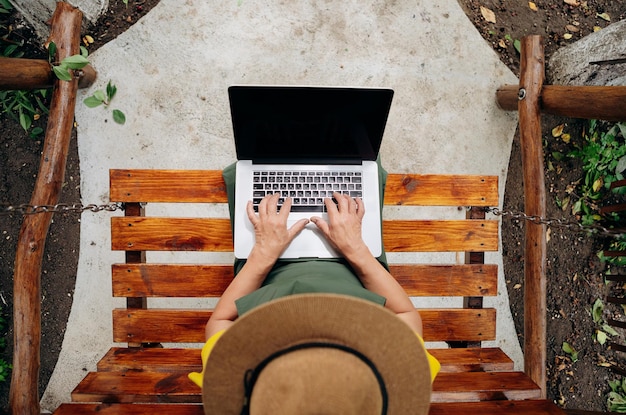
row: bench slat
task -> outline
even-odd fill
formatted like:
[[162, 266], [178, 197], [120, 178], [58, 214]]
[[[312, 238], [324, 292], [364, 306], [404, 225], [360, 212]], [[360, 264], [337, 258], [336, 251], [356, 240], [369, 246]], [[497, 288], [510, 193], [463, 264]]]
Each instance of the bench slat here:
[[177, 203], [183, 202], [192, 203], [221, 203], [227, 201], [226, 190], [221, 171], [217, 170], [156, 170], [135, 169], [131, 170], [110, 170], [110, 200], [116, 202], [154, 202]]
[[[113, 295], [117, 297], [219, 297], [233, 278], [233, 265], [181, 264], [113, 264], [112, 272]], [[390, 271], [410, 296], [497, 296], [497, 265], [445, 265], [399, 264], [390, 266]]]
[[389, 174], [386, 183], [384, 203], [388, 205], [454, 206], [498, 206], [498, 178], [494, 176], [442, 175]]
[[466, 402], [460, 403], [456, 402], [450, 403], [432, 403], [428, 415], [448, 415], [452, 414], [457, 415], [499, 415], [503, 414], [510, 415], [563, 415], [566, 413], [553, 403], [545, 399], [543, 400], [520, 400], [516, 401], [504, 400], [477, 402]]
[[[71, 394], [74, 402], [118, 402], [122, 403], [145, 402], [176, 403], [200, 403], [202, 398], [201, 389], [190, 381], [185, 373], [132, 372], [90, 372]], [[440, 373], [435, 380], [431, 397], [432, 402], [476, 401], [502, 399], [539, 399], [541, 391], [523, 372], [466, 372], [464, 373]]]
[[[153, 343], [204, 343], [204, 328], [211, 314], [211, 310], [169, 309], [114, 309], [113, 314], [113, 342]], [[495, 339], [496, 309], [485, 309], [421, 309], [420, 313], [423, 323], [425, 341], [486, 341]]]
[[[204, 251], [227, 252], [232, 251], [233, 245], [231, 228], [229, 219], [201, 218], [124, 217], [111, 217], [112, 250], [151, 251]], [[447, 252], [470, 251], [496, 251], [498, 247], [498, 222], [491, 220], [385, 220], [383, 224], [383, 243], [387, 252]]]
[[[110, 200], [115, 202], [216, 203], [226, 202], [226, 193], [221, 170], [110, 170]], [[393, 205], [453, 206], [498, 206], [498, 178], [495, 176], [388, 174], [384, 204]]]
[[[495, 401], [473, 402], [432, 403], [428, 415], [447, 415], [451, 414], [460, 415], [499, 415], [503, 414], [512, 415], [561, 415], [565, 413], [553, 403], [546, 400], [523, 400], [519, 401]], [[169, 415], [204, 415], [203, 407], [199, 404], [85, 404], [62, 404], [54, 413], [54, 415], [87, 415], [91, 414], [110, 415], [152, 415], [156, 414]]]
[[[97, 365], [98, 371], [124, 371], [129, 370], [163, 372], [184, 372], [201, 371], [200, 349], [194, 348], [126, 348], [116, 347], [110, 349]], [[430, 353], [437, 358], [441, 365], [441, 373], [448, 373], [472, 371], [512, 371], [514, 367], [513, 361], [499, 348], [453, 348], [449, 349], [429, 349]]]

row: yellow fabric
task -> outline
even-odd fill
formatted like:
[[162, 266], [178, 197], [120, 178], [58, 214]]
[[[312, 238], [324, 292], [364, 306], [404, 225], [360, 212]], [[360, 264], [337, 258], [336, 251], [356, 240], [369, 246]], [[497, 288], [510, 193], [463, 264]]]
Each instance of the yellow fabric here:
[[[203, 371], [201, 372], [194, 372], [187, 374], [190, 380], [200, 387], [202, 387], [202, 383], [204, 374], [204, 369], [209, 356], [215, 344], [226, 330], [221, 330], [210, 337], [201, 350], [201, 356]], [[430, 366], [431, 382], [433, 382], [440, 370], [441, 366], [439, 362], [436, 358], [426, 351], [427, 358]], [[415, 333], [422, 346], [424, 346], [424, 342], [419, 334]]]

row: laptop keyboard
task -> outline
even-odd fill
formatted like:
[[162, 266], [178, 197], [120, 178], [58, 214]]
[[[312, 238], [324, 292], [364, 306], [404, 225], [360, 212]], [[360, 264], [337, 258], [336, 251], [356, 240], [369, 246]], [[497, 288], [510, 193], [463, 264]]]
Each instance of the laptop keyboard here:
[[258, 212], [258, 205], [265, 196], [280, 193], [279, 204], [281, 207], [286, 197], [292, 197], [292, 212], [325, 212], [324, 198], [332, 197], [333, 191], [342, 194], [346, 194], [353, 198], [362, 197], [362, 177], [361, 172], [353, 171], [253, 171], [253, 200], [254, 210]]

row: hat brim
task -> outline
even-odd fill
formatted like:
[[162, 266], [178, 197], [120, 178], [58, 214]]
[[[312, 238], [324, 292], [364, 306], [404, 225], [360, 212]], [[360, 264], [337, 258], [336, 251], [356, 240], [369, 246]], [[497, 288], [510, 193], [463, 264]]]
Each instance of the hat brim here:
[[424, 347], [411, 329], [394, 314], [383, 307], [362, 299], [334, 294], [302, 294], [282, 298], [260, 306], [238, 319], [222, 336], [213, 349], [207, 362], [203, 382], [203, 401], [205, 414], [239, 414], [243, 405], [244, 391], [244, 377], [247, 370], [253, 369], [271, 354], [298, 344], [313, 342], [326, 342], [346, 346], [358, 351], [368, 357], [382, 375], [388, 396], [388, 414], [424, 414], [428, 412], [431, 390], [430, 370]]

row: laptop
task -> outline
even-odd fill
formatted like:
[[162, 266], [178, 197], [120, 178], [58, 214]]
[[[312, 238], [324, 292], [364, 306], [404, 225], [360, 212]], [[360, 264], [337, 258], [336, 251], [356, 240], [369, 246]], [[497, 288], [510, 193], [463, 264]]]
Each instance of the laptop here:
[[[324, 200], [336, 190], [363, 199], [366, 211], [362, 223], [362, 236], [373, 255], [378, 257], [382, 252], [380, 197], [377, 159], [393, 95], [393, 90], [382, 88], [323, 87], [307, 86], [242, 86], [231, 86], [228, 90], [237, 158], [235, 194], [234, 233], [234, 253], [237, 258], [247, 258], [255, 242], [254, 230], [246, 212], [246, 203], [251, 200], [257, 205], [265, 194], [281, 192], [279, 205], [287, 197], [292, 197], [292, 206], [288, 222], [288, 227], [300, 219], [319, 216], [328, 221]], [[287, 248], [280, 258], [334, 258], [339, 256], [313, 223], [309, 223]]]

